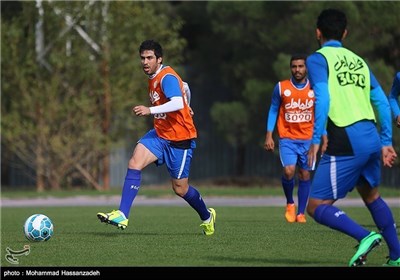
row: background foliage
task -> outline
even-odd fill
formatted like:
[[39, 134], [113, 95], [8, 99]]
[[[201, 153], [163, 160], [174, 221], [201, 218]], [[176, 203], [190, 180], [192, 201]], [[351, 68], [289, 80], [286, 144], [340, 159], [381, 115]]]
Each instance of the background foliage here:
[[[35, 181], [38, 190], [64, 188], [72, 184], [87, 185], [100, 189], [108, 187], [107, 167], [111, 149], [135, 143], [152, 121], [132, 117], [130, 108], [137, 104], [147, 104], [146, 79], [140, 68], [137, 49], [141, 41], [150, 38], [158, 39], [165, 51], [164, 63], [173, 66], [190, 85], [193, 95], [192, 104], [200, 136], [198, 167], [205, 168], [212, 162], [217, 162], [218, 173], [242, 177], [247, 175], [249, 165], [255, 170], [262, 160], [255, 164], [248, 152], [256, 147], [261, 154], [264, 139], [266, 118], [273, 88], [278, 81], [290, 77], [289, 56], [296, 52], [313, 53], [318, 47], [315, 38], [316, 18], [322, 9], [330, 7], [340, 8], [347, 13], [349, 34], [343, 44], [365, 58], [387, 93], [390, 88], [394, 73], [400, 69], [400, 13], [400, 2], [390, 1], [292, 1], [149, 1], [42, 1], [43, 16], [34, 1], [2, 1], [1, 37], [1, 104], [2, 184], [6, 184], [10, 166], [20, 165]], [[40, 23], [43, 31], [42, 43], [47, 52], [41, 57], [38, 47]], [[399, 130], [394, 129], [394, 142], [399, 153]], [[83, 35], [84, 32], [99, 48], [95, 49]], [[216, 176], [204, 170], [202, 177]], [[72, 19], [73, 25], [68, 24], [68, 16]], [[212, 150], [217, 145], [218, 152]]]

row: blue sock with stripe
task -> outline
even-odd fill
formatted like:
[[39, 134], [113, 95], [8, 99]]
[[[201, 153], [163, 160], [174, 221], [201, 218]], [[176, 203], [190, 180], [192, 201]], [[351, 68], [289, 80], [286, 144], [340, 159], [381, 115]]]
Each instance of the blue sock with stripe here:
[[387, 244], [389, 249], [389, 256], [391, 260], [397, 260], [400, 256], [400, 245], [399, 240], [397, 234], [396, 225], [392, 213], [390, 209], [384, 200], [380, 197], [373, 202], [367, 205], [367, 209], [368, 208], [376, 225]]
[[333, 229], [337, 230], [354, 238], [360, 242], [363, 238], [367, 236], [370, 232], [355, 222], [346, 215], [347, 214], [333, 205], [321, 204], [315, 209], [314, 216], [315, 221], [321, 224], [329, 227]]
[[141, 170], [131, 169], [128, 168], [123, 187], [120, 205], [119, 210], [123, 212], [128, 219], [130, 212], [132, 204], [140, 188], [141, 178]]
[[206, 220], [210, 217], [210, 213], [207, 208], [200, 194], [197, 190], [197, 189], [189, 185], [188, 191], [187, 192], [183, 197], [183, 198], [199, 215], [201, 219], [201, 220], [205, 221]]

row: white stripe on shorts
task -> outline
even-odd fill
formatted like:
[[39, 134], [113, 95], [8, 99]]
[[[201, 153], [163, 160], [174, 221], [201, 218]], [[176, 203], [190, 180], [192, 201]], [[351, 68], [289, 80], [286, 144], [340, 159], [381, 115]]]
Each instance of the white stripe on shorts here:
[[330, 178], [332, 187], [333, 197], [335, 199], [337, 199], [337, 173], [336, 158], [335, 156], [331, 156], [330, 159]]
[[184, 150], [184, 155], [183, 155], [181, 164], [178, 176], [177, 180], [178, 179], [180, 179], [185, 165], [187, 154], [187, 150]]

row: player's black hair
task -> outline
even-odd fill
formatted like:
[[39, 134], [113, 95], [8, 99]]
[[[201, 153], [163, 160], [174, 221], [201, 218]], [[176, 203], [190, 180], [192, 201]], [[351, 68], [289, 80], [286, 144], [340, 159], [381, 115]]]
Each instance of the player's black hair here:
[[289, 67], [290, 66], [291, 67], [292, 65], [292, 61], [296, 60], [300, 60], [301, 59], [305, 61], [306, 61], [307, 57], [307, 54], [303, 53], [294, 53], [296, 54], [292, 54], [290, 61]]
[[341, 41], [347, 25], [347, 19], [345, 13], [339, 10], [335, 9], [327, 9], [322, 11], [318, 17], [317, 22], [317, 27], [321, 32], [324, 38], [328, 39], [332, 39]]
[[163, 57], [163, 51], [161, 45], [157, 42], [153, 40], [146, 40], [142, 42], [139, 48], [139, 54], [140, 54], [145, 50], [153, 50], [156, 57], [156, 58]]

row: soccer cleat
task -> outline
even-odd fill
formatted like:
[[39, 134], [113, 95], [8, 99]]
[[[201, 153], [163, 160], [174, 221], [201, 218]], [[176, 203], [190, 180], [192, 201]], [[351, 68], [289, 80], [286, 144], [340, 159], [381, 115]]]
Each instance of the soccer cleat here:
[[127, 226], [128, 224], [128, 220], [123, 213], [119, 210], [114, 210], [109, 213], [97, 213], [97, 216], [101, 222], [109, 224], [116, 226], [120, 229], [124, 230]]
[[287, 204], [286, 208], [285, 217], [287, 221], [287, 222], [292, 223], [296, 221], [296, 213], [295, 204]]
[[204, 222], [199, 226], [203, 228], [203, 233], [208, 236], [213, 234], [215, 230], [216, 212], [213, 208], [209, 208], [208, 210], [209, 210], [211, 217], [210, 222], [206, 223], [207, 222]]
[[399, 258], [396, 260], [387, 259], [389, 260], [384, 264], [382, 265], [385, 266], [400, 267], [400, 258]]
[[306, 223], [306, 218], [304, 214], [298, 214], [296, 217], [296, 222], [301, 223]]
[[382, 239], [381, 235], [377, 233], [372, 231], [370, 234], [361, 240], [358, 246], [358, 249], [356, 253], [351, 259], [349, 263], [350, 268], [351, 267], [364, 265], [366, 263], [366, 259], [369, 252], [381, 243]]

